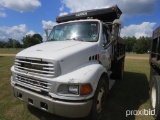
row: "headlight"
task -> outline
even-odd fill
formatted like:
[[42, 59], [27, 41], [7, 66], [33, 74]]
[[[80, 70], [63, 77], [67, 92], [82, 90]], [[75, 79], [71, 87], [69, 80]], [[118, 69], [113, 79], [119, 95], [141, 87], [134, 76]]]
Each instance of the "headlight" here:
[[58, 88], [57, 93], [61, 95], [86, 95], [91, 93], [92, 92], [92, 88], [90, 84], [75, 85], [71, 85], [61, 84]]
[[57, 93], [62, 95], [63, 94], [68, 95], [66, 94], [71, 95], [78, 95], [79, 93], [79, 85], [71, 85], [61, 84], [58, 88]]
[[79, 92], [79, 86], [77, 85], [69, 85], [69, 92], [74, 94], [78, 94]]

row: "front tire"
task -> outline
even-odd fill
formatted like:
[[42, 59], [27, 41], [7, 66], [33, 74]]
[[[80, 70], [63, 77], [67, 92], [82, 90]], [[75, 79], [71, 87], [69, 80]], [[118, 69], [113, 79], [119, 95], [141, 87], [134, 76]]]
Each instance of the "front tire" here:
[[95, 93], [93, 100], [93, 104], [91, 112], [91, 116], [92, 120], [101, 120], [104, 114], [106, 106], [106, 101], [107, 103], [106, 98], [108, 97], [106, 97], [109, 91], [108, 83], [104, 78], [100, 78], [102, 79], [100, 80]]
[[151, 77], [151, 81], [150, 92], [150, 101], [151, 109], [154, 110], [155, 110], [155, 116], [154, 114], [155, 119], [160, 118], [160, 76], [156, 75], [155, 75]]

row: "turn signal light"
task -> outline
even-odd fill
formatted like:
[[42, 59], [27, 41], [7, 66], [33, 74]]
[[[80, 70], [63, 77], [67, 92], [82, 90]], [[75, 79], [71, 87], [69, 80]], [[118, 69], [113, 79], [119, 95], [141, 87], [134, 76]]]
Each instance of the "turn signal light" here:
[[115, 7], [112, 7], [112, 11], [115, 11]]
[[86, 95], [91, 93], [92, 92], [92, 88], [90, 84], [83, 84], [85, 85], [81, 85], [80, 94], [81, 95]]
[[100, 61], [100, 54], [98, 54], [98, 61]]

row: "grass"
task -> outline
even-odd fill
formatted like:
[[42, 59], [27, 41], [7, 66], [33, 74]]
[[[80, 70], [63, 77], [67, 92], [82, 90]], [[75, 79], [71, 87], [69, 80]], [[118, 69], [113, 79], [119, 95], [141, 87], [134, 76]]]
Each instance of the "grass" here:
[[[150, 109], [149, 98], [149, 82], [148, 84], [149, 76], [149, 64], [148, 55], [142, 55], [143, 57], [146, 56], [146, 59], [138, 59], [141, 58], [141, 55], [131, 55], [135, 58], [138, 58], [136, 59], [126, 59], [125, 62], [125, 70], [124, 77], [123, 81], [118, 81], [113, 88], [109, 96], [108, 107], [106, 114], [106, 120], [107, 118], [110, 120], [126, 120], [124, 119], [131, 120], [153, 120], [153, 117], [151, 116], [144, 116], [146, 115], [140, 116], [130, 116], [126, 118], [126, 110], [141, 110], [145, 109], [148, 110]], [[109, 115], [109, 119], [108, 117]]]
[[20, 49], [0, 49], [0, 54], [16, 54], [22, 50]]
[[[104, 117], [104, 120], [151, 120], [154, 118], [151, 116], [128, 116], [126, 119], [126, 110], [139, 110], [146, 109], [146, 110], [150, 109], [149, 100], [149, 86], [148, 82], [149, 78], [149, 64], [148, 59], [126, 59], [125, 62], [125, 68], [124, 77], [123, 81], [117, 81], [116, 83], [110, 92], [107, 103], [107, 108], [106, 113]], [[36, 108], [29, 106], [25, 103], [19, 100], [13, 96], [12, 89], [10, 85], [10, 78], [11, 74], [10, 69], [14, 62], [14, 57], [0, 57], [0, 120], [40, 120], [71, 120], [68, 118], [61, 117], [44, 112]], [[140, 57], [142, 56], [141, 55], [135, 55], [134, 53], [133, 57], [136, 58]], [[142, 55], [144, 57], [148, 58], [148, 56], [146, 55]], [[75, 120], [82, 120], [80, 119], [72, 119]], [[129, 56], [131, 55], [126, 55]]]
[[127, 57], [133, 56], [134, 57], [149, 57], [150, 54], [127, 54]]

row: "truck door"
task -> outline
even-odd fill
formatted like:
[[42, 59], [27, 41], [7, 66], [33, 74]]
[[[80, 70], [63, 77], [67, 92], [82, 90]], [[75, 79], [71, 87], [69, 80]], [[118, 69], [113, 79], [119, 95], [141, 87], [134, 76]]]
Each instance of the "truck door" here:
[[101, 52], [102, 60], [101, 58], [103, 66], [107, 67], [105, 68], [108, 69], [111, 67], [111, 60], [112, 46], [110, 45], [109, 47], [108, 45], [110, 42], [110, 38], [109, 40], [110, 35], [109, 37], [110, 32], [108, 27], [104, 24], [103, 25], [102, 31], [103, 29], [102, 36], [102, 47], [103, 45], [102, 50], [102, 54]]

